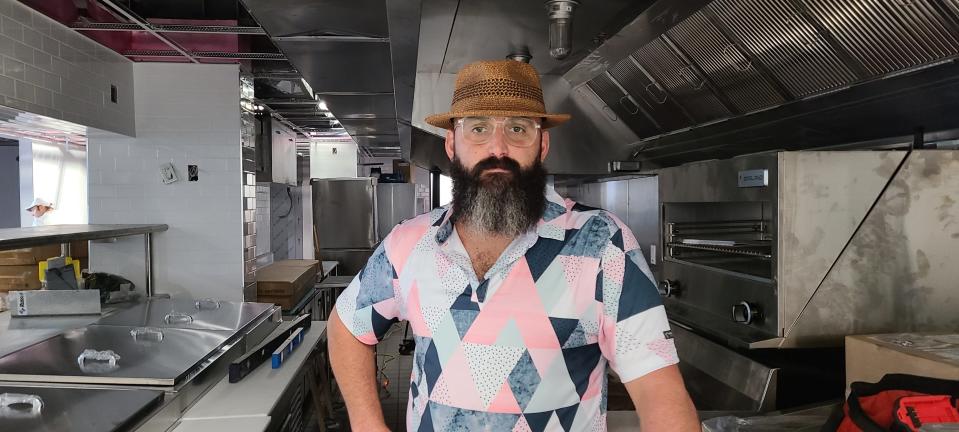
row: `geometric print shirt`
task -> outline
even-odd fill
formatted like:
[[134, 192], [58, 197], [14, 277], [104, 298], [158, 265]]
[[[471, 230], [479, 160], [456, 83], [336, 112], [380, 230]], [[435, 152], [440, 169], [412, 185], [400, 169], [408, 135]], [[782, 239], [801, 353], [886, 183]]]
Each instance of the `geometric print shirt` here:
[[535, 227], [512, 242], [485, 275], [477, 276], [450, 219], [448, 205], [400, 224], [382, 242], [358, 275], [336, 301], [338, 315], [357, 340], [370, 345], [377, 343], [397, 320], [408, 320], [416, 342], [407, 411], [407, 431], [606, 431], [607, 365], [627, 382], [678, 361], [666, 315], [648, 266], [631, 231], [611, 213], [563, 199], [550, 187], [546, 188], [547, 209]]

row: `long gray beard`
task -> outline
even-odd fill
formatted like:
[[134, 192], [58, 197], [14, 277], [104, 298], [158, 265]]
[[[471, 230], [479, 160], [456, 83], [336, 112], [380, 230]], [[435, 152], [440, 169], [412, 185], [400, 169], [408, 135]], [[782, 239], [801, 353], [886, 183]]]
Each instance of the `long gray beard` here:
[[[489, 159], [477, 163], [471, 172], [467, 172], [458, 159], [454, 159], [451, 173], [454, 181], [453, 202], [454, 220], [466, 224], [473, 229], [484, 233], [514, 237], [525, 233], [537, 223], [542, 216], [546, 203], [544, 192], [546, 184], [546, 172], [539, 161], [526, 170], [521, 169], [518, 163], [510, 159], [501, 160]], [[481, 179], [481, 170], [495, 166], [513, 172], [512, 176], [495, 175], [493, 178]]]

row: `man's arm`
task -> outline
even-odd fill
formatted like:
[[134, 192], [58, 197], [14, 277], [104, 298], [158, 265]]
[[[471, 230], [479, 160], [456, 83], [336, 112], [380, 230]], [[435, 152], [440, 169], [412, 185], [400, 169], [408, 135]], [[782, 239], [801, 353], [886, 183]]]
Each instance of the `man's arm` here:
[[698, 432], [702, 430], [695, 408], [685, 388], [677, 366], [671, 365], [647, 374], [624, 384], [636, 408], [642, 431], [689, 432]]
[[344, 326], [335, 309], [328, 322], [329, 351], [332, 368], [347, 407], [352, 431], [389, 431], [383, 416], [377, 390], [375, 354], [372, 346], [361, 342]]

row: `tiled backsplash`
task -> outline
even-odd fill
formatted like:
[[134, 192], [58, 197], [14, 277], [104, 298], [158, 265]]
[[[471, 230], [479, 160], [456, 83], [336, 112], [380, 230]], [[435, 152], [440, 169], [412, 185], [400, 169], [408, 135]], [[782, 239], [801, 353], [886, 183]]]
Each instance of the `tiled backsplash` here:
[[[244, 278], [244, 244], [254, 233], [245, 236], [243, 190], [238, 65], [215, 65], [139, 63], [134, 66], [136, 101], [136, 138], [91, 130], [88, 147], [90, 212], [90, 223], [166, 223], [171, 229], [154, 236], [154, 271], [156, 292], [243, 301]], [[94, 269], [123, 275], [142, 287], [143, 279], [143, 243], [137, 238], [114, 243], [93, 245], [91, 263]], [[159, 166], [172, 162], [179, 180], [170, 184], [160, 182]], [[187, 165], [198, 165], [198, 182], [187, 180]]]

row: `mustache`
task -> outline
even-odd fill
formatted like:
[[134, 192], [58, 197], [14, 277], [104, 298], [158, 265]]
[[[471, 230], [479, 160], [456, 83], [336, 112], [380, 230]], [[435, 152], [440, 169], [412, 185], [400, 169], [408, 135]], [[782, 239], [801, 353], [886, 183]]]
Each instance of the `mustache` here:
[[490, 169], [503, 169], [515, 175], [519, 175], [521, 173], [522, 169], [519, 163], [515, 160], [508, 157], [499, 158], [493, 157], [489, 157], [478, 162], [473, 168], [469, 174], [473, 177], [477, 177], [484, 171]]

